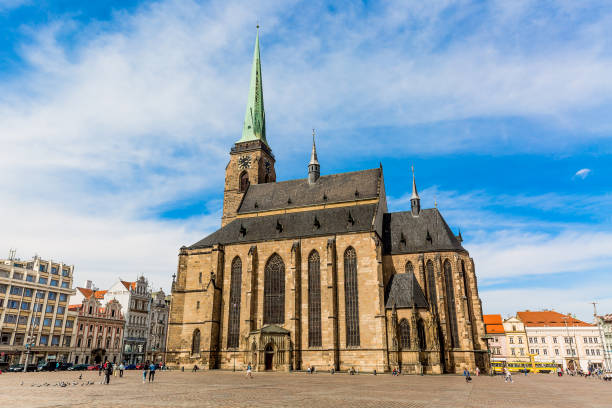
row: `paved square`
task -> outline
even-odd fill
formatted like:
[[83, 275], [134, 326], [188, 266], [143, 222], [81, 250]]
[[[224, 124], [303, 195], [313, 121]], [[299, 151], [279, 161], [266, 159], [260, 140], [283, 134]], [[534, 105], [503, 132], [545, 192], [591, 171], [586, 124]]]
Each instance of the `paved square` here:
[[[111, 385], [101, 385], [97, 372], [83, 372], [83, 380], [78, 380], [79, 372], [39, 373], [7, 373], [0, 375], [0, 406], [7, 407], [206, 407], [337, 407], [341, 406], [382, 408], [389, 407], [561, 407], [568, 406], [612, 408], [612, 383], [605, 383], [599, 380], [538, 374], [527, 376], [514, 376], [514, 384], [506, 384], [501, 377], [474, 377], [473, 382], [467, 385], [461, 376], [425, 376], [357, 375], [318, 373], [310, 375], [305, 373], [254, 373], [254, 380], [247, 379], [242, 371], [235, 373], [222, 371], [202, 372], [157, 372], [155, 383], [142, 383], [141, 371], [129, 371], [123, 378], [111, 377]], [[80, 384], [63, 388], [53, 385], [59, 381], [76, 381]], [[79, 385], [86, 381], [94, 381], [93, 385]], [[46, 382], [51, 385], [38, 386]]]

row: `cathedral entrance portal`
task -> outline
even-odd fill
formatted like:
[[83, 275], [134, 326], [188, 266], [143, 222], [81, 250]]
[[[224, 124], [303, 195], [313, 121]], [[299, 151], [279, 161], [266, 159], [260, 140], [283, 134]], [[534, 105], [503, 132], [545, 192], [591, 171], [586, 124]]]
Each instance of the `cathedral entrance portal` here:
[[265, 349], [265, 369], [266, 371], [274, 369], [273, 368], [273, 364], [274, 352], [273, 348], [271, 344], [268, 344]]

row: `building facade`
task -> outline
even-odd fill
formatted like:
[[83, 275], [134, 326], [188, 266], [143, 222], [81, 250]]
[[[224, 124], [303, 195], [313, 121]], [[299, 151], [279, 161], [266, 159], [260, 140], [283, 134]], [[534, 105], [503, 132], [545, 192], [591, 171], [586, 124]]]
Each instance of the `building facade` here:
[[153, 362], [160, 363], [165, 361], [166, 343], [170, 301], [166, 299], [167, 297], [160, 287], [160, 290], [152, 293], [149, 317], [146, 359]]
[[135, 281], [131, 282], [120, 280], [108, 289], [104, 295], [104, 300], [109, 301], [115, 298], [121, 305], [122, 309], [122, 313], [125, 319], [125, 326], [123, 344], [123, 361], [129, 364], [138, 364], [146, 361], [146, 356], [149, 318], [149, 309], [151, 301], [151, 293], [148, 287], [148, 281], [142, 276]]
[[581, 369], [586, 372], [590, 368], [603, 368], [604, 355], [603, 350], [603, 343], [597, 326], [576, 319], [570, 315], [566, 315], [553, 311], [530, 311], [518, 312], [517, 316], [524, 324], [530, 352], [534, 357], [536, 361], [549, 362], [562, 365], [564, 369], [572, 371]]
[[80, 296], [76, 297], [81, 303], [69, 305], [70, 310], [78, 313], [76, 336], [74, 344], [73, 364], [99, 364], [107, 361], [118, 363], [122, 361], [122, 343], [125, 324], [125, 320], [122, 314], [120, 303], [114, 298], [103, 305], [105, 291], [93, 290], [91, 286], [86, 288], [76, 287], [77, 292]]
[[297, 370], [312, 366], [323, 369], [374, 371], [382, 372], [398, 368], [405, 372], [435, 374], [486, 367], [487, 349], [484, 340], [485, 332], [474, 264], [459, 235], [453, 234], [437, 208], [422, 209], [414, 177], [406, 182], [413, 185], [410, 211], [388, 213], [382, 167], [348, 173], [321, 176], [314, 139], [305, 179], [276, 182], [275, 159], [266, 137], [259, 43], [256, 39], [250, 89], [242, 136], [231, 149], [226, 169], [223, 212], [220, 229], [195, 244], [180, 249], [177, 274], [172, 286], [172, 299], [168, 337], [167, 364], [175, 366], [198, 366], [206, 369], [244, 367], [250, 363], [258, 370]]
[[507, 349], [506, 358], [509, 361], [519, 361], [526, 362], [530, 361], [527, 337], [524, 324], [517, 316], [513, 316], [503, 321], [503, 326], [506, 337], [506, 345]]
[[602, 339], [604, 347], [604, 368], [607, 370], [612, 371], [612, 314], [605, 314], [607, 315], [599, 316], [595, 315], [595, 325], [597, 325], [599, 329], [600, 335]]
[[75, 315], [68, 312], [69, 299], [75, 292], [72, 286], [74, 266], [42, 259], [37, 256], [27, 262], [12, 257], [0, 262], [0, 363], [8, 364], [25, 363], [27, 358], [28, 364], [43, 361], [71, 361], [71, 347], [74, 337]]
[[506, 335], [501, 315], [497, 314], [492, 314], [488, 315], [483, 315], [486, 333], [489, 338], [489, 348], [491, 361], [506, 361], [508, 353], [508, 349]]

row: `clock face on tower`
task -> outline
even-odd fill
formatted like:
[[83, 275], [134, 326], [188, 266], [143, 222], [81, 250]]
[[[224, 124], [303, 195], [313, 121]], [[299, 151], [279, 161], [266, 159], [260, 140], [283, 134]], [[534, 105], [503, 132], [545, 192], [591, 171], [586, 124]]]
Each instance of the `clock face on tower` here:
[[271, 165], [270, 161], [266, 160], [264, 164], [265, 166], [266, 175], [267, 174], [269, 174], [271, 169]]
[[246, 155], [239, 157], [238, 162], [239, 168], [244, 170], [245, 169], [250, 168], [251, 163], [251, 159], [250, 156]]

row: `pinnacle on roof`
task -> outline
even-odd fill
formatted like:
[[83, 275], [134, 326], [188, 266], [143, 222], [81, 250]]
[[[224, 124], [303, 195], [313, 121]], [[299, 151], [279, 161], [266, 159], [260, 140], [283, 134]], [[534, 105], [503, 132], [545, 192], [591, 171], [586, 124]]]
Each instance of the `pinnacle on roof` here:
[[259, 26], [257, 26], [257, 32], [253, 60], [249, 92], [243, 128], [242, 137], [237, 143], [251, 141], [260, 140], [267, 144], [266, 138], [265, 121], [265, 117], [262, 82], [259, 41]]
[[418, 194], [416, 185], [415, 178], [414, 166], [412, 166], [413, 181], [412, 186], [412, 194], [411, 199], [420, 199], [419, 195]]
[[312, 147], [311, 158], [309, 164], [314, 164], [319, 165], [319, 164], [316, 151], [315, 136], [315, 131], [313, 128], [312, 141]]

